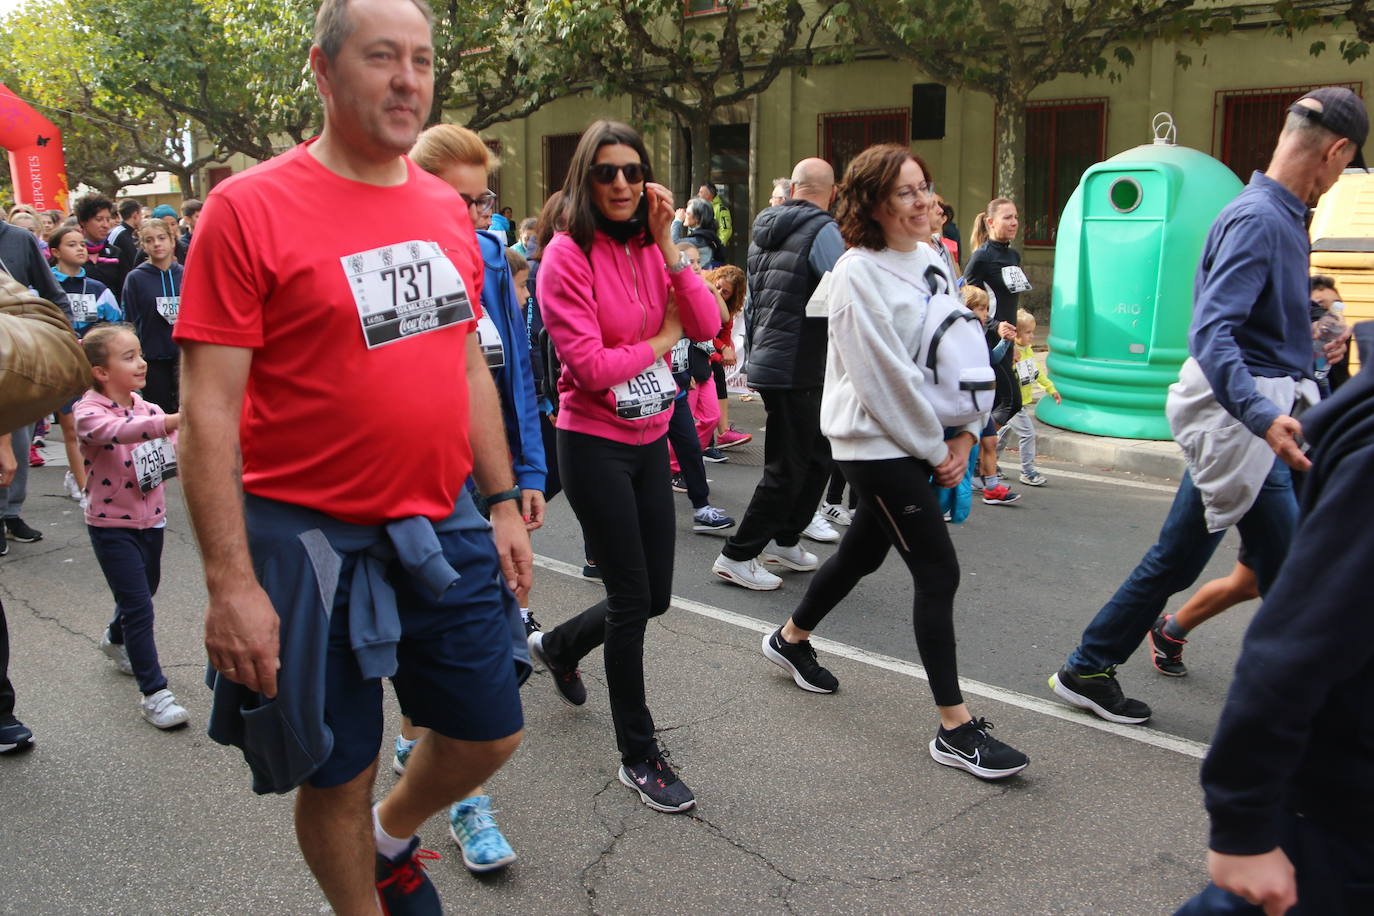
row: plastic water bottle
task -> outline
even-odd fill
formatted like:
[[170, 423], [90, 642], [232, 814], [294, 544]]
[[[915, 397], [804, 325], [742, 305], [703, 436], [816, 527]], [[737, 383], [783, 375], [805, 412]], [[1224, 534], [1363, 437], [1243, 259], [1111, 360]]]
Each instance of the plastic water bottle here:
[[1326, 314], [1319, 319], [1313, 341], [1315, 364], [1315, 375], [1318, 380], [1325, 379], [1329, 372], [1329, 365], [1324, 352], [1327, 344], [1340, 338], [1346, 332], [1347, 328], [1344, 318], [1344, 302], [1337, 300], [1331, 304]]

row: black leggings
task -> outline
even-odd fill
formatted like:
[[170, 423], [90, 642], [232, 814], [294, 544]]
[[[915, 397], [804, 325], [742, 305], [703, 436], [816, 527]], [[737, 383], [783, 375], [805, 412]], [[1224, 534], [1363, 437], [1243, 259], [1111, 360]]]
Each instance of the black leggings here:
[[[829, 481], [824, 499], [825, 502], [834, 505], [842, 504], [845, 488], [847, 482], [837, 462], [832, 461]], [[855, 509], [857, 504], [857, 496], [851, 487], [848, 507], [851, 511]]]
[[1007, 424], [1011, 418], [1022, 409], [1021, 388], [1020, 382], [1014, 370], [1015, 351], [1011, 347], [1003, 359], [992, 365], [996, 381], [994, 403], [991, 413], [991, 421], [999, 429]]
[[959, 584], [959, 563], [932, 484], [930, 465], [914, 458], [838, 462], [846, 480], [858, 496], [858, 508], [835, 554], [819, 568], [791, 619], [795, 625], [810, 632], [866, 576], [879, 568], [893, 545], [911, 572], [914, 586], [913, 621], [917, 646], [937, 706], [953, 706], [964, 702], [958, 685], [956, 643], [953, 622], [953, 600]]
[[606, 679], [617, 742], [624, 763], [640, 762], [655, 748], [654, 725], [645, 697], [643, 647], [648, 619], [666, 612], [671, 599], [676, 523], [665, 436], [644, 445], [624, 444], [596, 436], [559, 429], [557, 449], [564, 491], [581, 524], [590, 550], [598, 562], [608, 597], [543, 635], [545, 654], [559, 667], [574, 665], [599, 645], [604, 645]]

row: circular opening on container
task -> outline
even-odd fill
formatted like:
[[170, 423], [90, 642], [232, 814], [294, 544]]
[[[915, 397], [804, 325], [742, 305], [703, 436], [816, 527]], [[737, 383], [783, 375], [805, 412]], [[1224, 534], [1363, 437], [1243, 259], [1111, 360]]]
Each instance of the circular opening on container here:
[[1120, 213], [1130, 213], [1140, 205], [1142, 197], [1142, 188], [1138, 181], [1127, 176], [1116, 180], [1111, 186], [1109, 192], [1109, 197], [1112, 207]]

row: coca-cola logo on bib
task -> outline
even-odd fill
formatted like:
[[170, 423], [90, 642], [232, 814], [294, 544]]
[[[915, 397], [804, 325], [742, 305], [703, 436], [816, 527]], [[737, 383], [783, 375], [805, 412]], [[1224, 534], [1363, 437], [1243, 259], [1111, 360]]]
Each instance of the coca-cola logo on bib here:
[[440, 325], [438, 312], [430, 310], [418, 315], [402, 319], [399, 324], [399, 334], [405, 336], [438, 328]]

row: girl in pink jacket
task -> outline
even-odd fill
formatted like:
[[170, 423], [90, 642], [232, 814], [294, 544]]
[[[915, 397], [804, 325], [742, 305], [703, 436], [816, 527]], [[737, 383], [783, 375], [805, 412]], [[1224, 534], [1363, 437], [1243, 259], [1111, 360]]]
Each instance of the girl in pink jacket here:
[[137, 678], [142, 716], [158, 728], [166, 729], [186, 724], [188, 712], [176, 702], [160, 667], [154, 637], [154, 611], [152, 599], [158, 589], [166, 514], [163, 481], [176, 474], [175, 432], [179, 426], [179, 414], [169, 414], [137, 394], [146, 382], [147, 364], [132, 325], [121, 323], [96, 326], [81, 341], [92, 367], [93, 387], [74, 406], [77, 434], [88, 478], [84, 501], [86, 520], [94, 552], [115, 598], [115, 613], [99, 644], [120, 672]]
[[720, 327], [720, 313], [714, 297], [671, 241], [673, 206], [671, 192], [653, 182], [647, 152], [639, 135], [625, 124], [599, 120], [584, 132], [572, 159], [564, 190], [567, 231], [558, 233], [544, 252], [537, 290], [546, 328], [563, 364], [558, 384], [557, 449], [562, 484], [601, 570], [607, 598], [552, 630], [530, 635], [531, 654], [547, 666], [562, 699], [575, 706], [585, 702], [586, 691], [577, 668], [579, 660], [604, 642], [607, 687], [621, 761], [618, 778], [654, 810], [680, 813], [694, 806], [694, 796], [668, 764], [654, 737], [654, 724], [645, 699], [643, 645], [648, 618], [665, 612], [670, 601], [676, 524], [665, 437], [677, 389], [665, 356], [685, 331], [694, 340], [710, 339]]

